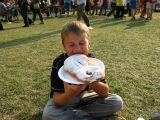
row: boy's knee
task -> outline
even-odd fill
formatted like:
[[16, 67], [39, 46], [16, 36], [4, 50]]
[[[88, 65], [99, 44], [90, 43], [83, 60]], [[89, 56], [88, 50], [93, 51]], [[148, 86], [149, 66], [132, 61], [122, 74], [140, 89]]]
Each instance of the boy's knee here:
[[49, 118], [49, 114], [47, 112], [43, 111], [42, 120], [51, 120]]
[[117, 95], [115, 95], [113, 96], [114, 100], [113, 98], [113, 104], [112, 104], [116, 113], [118, 111], [122, 108], [123, 104], [123, 101], [121, 97]]
[[107, 103], [108, 103], [110, 107], [111, 113], [114, 113], [118, 111], [122, 108], [123, 104], [122, 98], [119, 96], [115, 94], [110, 94], [107, 98]]
[[53, 115], [54, 117], [53, 113], [55, 113], [51, 111], [48, 107], [49, 106], [46, 106], [43, 111], [42, 118], [42, 120], [53, 120]]

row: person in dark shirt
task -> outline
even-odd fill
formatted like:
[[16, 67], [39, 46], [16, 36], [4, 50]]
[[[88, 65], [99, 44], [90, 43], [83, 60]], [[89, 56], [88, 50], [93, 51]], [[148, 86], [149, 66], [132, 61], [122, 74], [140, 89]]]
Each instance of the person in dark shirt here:
[[90, 42], [90, 35], [88, 27], [83, 23], [79, 21], [72, 21], [64, 26], [61, 33], [62, 42], [64, 49], [65, 52], [59, 55], [53, 62], [51, 74], [51, 86], [50, 99], [47, 103], [44, 109], [42, 119], [45, 120], [101, 120], [114, 113], [118, 111], [122, 108], [122, 104], [123, 104], [121, 97], [115, 94], [113, 94], [109, 93], [109, 87], [106, 80], [104, 79], [96, 80], [95, 82], [82, 84], [78, 85], [68, 83], [63, 81], [59, 78], [58, 73], [59, 69], [64, 65], [64, 61], [70, 56], [78, 54], [82, 54], [87, 56], [90, 57], [94, 57], [94, 55], [90, 53], [89, 54]]
[[[7, 7], [3, 2], [3, 0], [0, 0], [0, 16], [2, 16], [6, 14], [7, 12]], [[0, 20], [0, 31], [4, 30], [3, 25], [1, 21], [1, 18]]]
[[20, 9], [20, 13], [24, 21], [24, 26], [22, 27], [30, 27], [28, 26], [34, 22], [28, 17], [28, 12], [30, 8], [28, 7], [30, 6], [27, 0], [18, 0], [18, 4]]
[[37, 13], [41, 22], [41, 24], [44, 24], [44, 20], [41, 12], [40, 5], [40, 0], [32, 0], [33, 7], [32, 12], [33, 10], [33, 24], [36, 19]]
[[0, 20], [0, 31], [4, 30], [3, 26], [1, 22], [1, 18]]

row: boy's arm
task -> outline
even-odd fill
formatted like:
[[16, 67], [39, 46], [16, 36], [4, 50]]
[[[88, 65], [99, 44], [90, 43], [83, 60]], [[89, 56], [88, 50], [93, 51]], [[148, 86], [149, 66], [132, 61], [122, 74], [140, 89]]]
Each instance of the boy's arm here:
[[54, 103], [56, 106], [60, 106], [60, 107], [64, 106], [69, 103], [69, 100], [70, 102], [73, 97], [71, 94], [68, 95], [64, 93], [58, 92], [54, 92], [53, 98], [54, 102]]
[[80, 92], [84, 90], [87, 86], [88, 85], [72, 85], [65, 82], [64, 83], [64, 93], [60, 92], [54, 92], [53, 98], [55, 105], [60, 106], [64, 106], [68, 104], [73, 98], [74, 97], [79, 94], [80, 94]]
[[109, 93], [109, 87], [107, 83], [103, 83], [100, 81], [96, 81], [94, 82], [89, 84], [89, 85], [99, 96], [103, 97], [107, 97]]

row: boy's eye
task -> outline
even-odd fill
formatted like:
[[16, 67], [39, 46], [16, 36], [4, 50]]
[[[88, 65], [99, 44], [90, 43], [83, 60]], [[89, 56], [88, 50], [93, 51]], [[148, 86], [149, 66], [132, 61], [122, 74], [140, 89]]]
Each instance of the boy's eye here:
[[69, 44], [70, 47], [73, 47], [75, 45], [73, 44]]
[[79, 44], [81, 45], [85, 45], [85, 43], [83, 42], [81, 43]]

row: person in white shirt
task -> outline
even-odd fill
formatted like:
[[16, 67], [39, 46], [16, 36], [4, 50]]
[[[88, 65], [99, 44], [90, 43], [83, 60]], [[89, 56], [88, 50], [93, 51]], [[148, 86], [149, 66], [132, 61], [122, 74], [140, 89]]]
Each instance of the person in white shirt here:
[[86, 0], [77, 0], [77, 20], [80, 21], [82, 17], [85, 23], [89, 29], [93, 29], [90, 24], [89, 20], [86, 14], [85, 13]]

